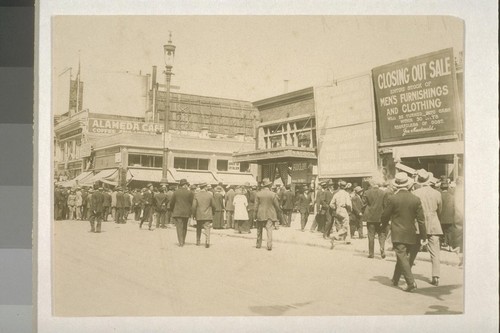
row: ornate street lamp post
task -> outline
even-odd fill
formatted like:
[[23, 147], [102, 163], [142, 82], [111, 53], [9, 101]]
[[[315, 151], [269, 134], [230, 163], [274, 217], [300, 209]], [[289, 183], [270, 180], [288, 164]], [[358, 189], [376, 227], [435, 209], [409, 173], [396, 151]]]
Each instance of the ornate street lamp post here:
[[165, 73], [166, 77], [165, 104], [164, 123], [163, 136], [163, 160], [161, 185], [167, 185], [168, 181], [167, 177], [168, 169], [168, 123], [170, 111], [170, 85], [172, 73], [172, 69], [174, 60], [176, 46], [172, 44], [171, 38], [171, 34], [170, 32], [168, 43], [164, 45]]

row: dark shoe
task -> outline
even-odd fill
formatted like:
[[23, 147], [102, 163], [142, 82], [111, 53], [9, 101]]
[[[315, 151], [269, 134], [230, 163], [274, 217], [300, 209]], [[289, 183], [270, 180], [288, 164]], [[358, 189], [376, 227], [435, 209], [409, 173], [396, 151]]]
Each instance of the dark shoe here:
[[269, 247], [268, 246], [267, 250], [270, 251], [273, 249]]
[[139, 226], [139, 228], [142, 228], [142, 223], [143, 225], [142, 221]]
[[391, 279], [393, 287], [394, 286], [398, 286], [399, 282], [398, 280], [392, 279]]
[[210, 246], [211, 245], [207, 243], [206, 245], [205, 243], [205, 248], [209, 248]]
[[411, 292], [415, 290], [416, 288], [417, 290], [417, 285], [415, 282], [411, 285], [407, 286], [407, 288], [403, 290], [406, 292]]
[[257, 245], [256, 248], [259, 249], [261, 248], [261, 245]]
[[384, 251], [382, 251], [381, 254], [381, 258], [384, 259], [386, 258], [386, 256]]
[[370, 254], [369, 256], [368, 254], [368, 258], [374, 258], [374, 255]]
[[433, 277], [432, 280], [431, 284], [435, 286], [438, 286], [439, 284], [439, 277]]
[[197, 241], [196, 244], [196, 246], [199, 246], [200, 245], [200, 241]]

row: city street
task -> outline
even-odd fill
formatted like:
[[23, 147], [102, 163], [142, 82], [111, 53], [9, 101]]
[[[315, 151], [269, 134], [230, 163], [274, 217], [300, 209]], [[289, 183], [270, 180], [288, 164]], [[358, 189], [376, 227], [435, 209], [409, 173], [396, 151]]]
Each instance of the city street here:
[[[272, 251], [255, 248], [256, 230], [252, 229], [251, 235], [238, 235], [232, 230], [213, 230], [210, 248], [195, 245], [195, 233], [193, 228], [188, 229], [186, 244], [183, 248], [178, 247], [175, 228], [148, 230], [146, 226], [139, 230], [138, 223], [129, 219], [126, 225], [104, 222], [101, 234], [91, 233], [88, 221], [54, 221], [54, 270], [53, 289], [55, 315], [61, 316], [320, 316], [355, 315], [457, 314], [463, 312], [463, 270], [452, 264], [441, 264], [440, 287], [430, 285], [431, 262], [418, 260], [413, 269], [418, 286], [415, 293], [405, 293], [400, 289], [406, 287], [402, 278], [399, 288], [392, 286], [390, 278], [396, 262], [392, 250], [386, 259], [369, 259], [357, 248], [366, 247], [367, 240], [354, 239], [351, 245], [338, 244], [333, 251], [329, 249], [329, 242], [322, 239], [317, 233], [301, 232], [294, 226], [274, 231], [275, 240]], [[427, 257], [426, 252], [418, 255]]]

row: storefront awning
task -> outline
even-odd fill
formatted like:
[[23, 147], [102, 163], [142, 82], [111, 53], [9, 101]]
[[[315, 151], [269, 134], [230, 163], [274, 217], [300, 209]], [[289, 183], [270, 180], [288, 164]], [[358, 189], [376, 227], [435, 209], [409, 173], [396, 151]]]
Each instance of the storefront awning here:
[[259, 161], [277, 161], [284, 160], [288, 161], [293, 160], [317, 160], [316, 149], [314, 148], [295, 147], [291, 146], [285, 146], [287, 147], [270, 148], [272, 149], [249, 151], [250, 152], [233, 153], [233, 162], [246, 162], [255, 163]]
[[216, 176], [220, 183], [221, 182], [226, 185], [245, 185], [245, 183], [249, 183], [251, 187], [252, 186], [257, 185], [257, 181], [256, 180], [253, 176], [252, 174], [240, 173], [229, 173], [217, 172]]
[[459, 155], [464, 153], [464, 141], [457, 141], [453, 142], [446, 142], [427, 144], [423, 144], [403, 146], [393, 147], [393, 156], [395, 160], [403, 158], [412, 157], [438, 156], [447, 155], [459, 154]]
[[57, 185], [61, 185], [64, 187], [86, 186], [90, 186], [88, 185], [88, 181], [92, 176], [92, 172], [90, 171], [85, 171], [80, 174], [73, 179], [71, 180], [61, 182]]
[[98, 181], [99, 181], [112, 185], [117, 185], [118, 181], [118, 169], [116, 168], [111, 168], [113, 169], [109, 169], [103, 170], [86, 180], [86, 183], [88, 183], [92, 184]]
[[[147, 182], [158, 183], [161, 181], [162, 177], [162, 170], [160, 169], [137, 169], [132, 168], [128, 169], [129, 173], [127, 177], [127, 181], [140, 181]], [[169, 181], [173, 179], [173, 175], [169, 172]]]
[[[178, 183], [181, 179], [185, 179], [191, 184], [199, 184], [205, 182], [208, 184], [217, 184], [218, 180], [214, 177], [213, 173], [209, 171], [195, 170], [183, 170], [169, 169], [169, 171], [172, 176], [174, 181]], [[169, 181], [170, 183], [170, 178]]]

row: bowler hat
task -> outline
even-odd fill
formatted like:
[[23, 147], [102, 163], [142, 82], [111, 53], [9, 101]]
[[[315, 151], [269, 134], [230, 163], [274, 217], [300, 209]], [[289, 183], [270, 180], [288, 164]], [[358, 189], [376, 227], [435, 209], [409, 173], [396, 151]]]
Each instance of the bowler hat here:
[[179, 185], [182, 186], [188, 184], [188, 181], [185, 179], [181, 179]]
[[432, 173], [425, 170], [425, 169], [421, 169], [417, 171], [417, 174], [416, 183], [420, 185], [426, 185], [430, 183], [433, 177], [433, 175]]
[[413, 184], [413, 180], [404, 172], [397, 172], [393, 181], [393, 186], [397, 188], [404, 188], [404, 187], [408, 188]]
[[270, 178], [264, 178], [262, 181], [262, 186], [267, 187], [267, 186], [271, 186], [272, 184], [272, 182], [268, 179]]

